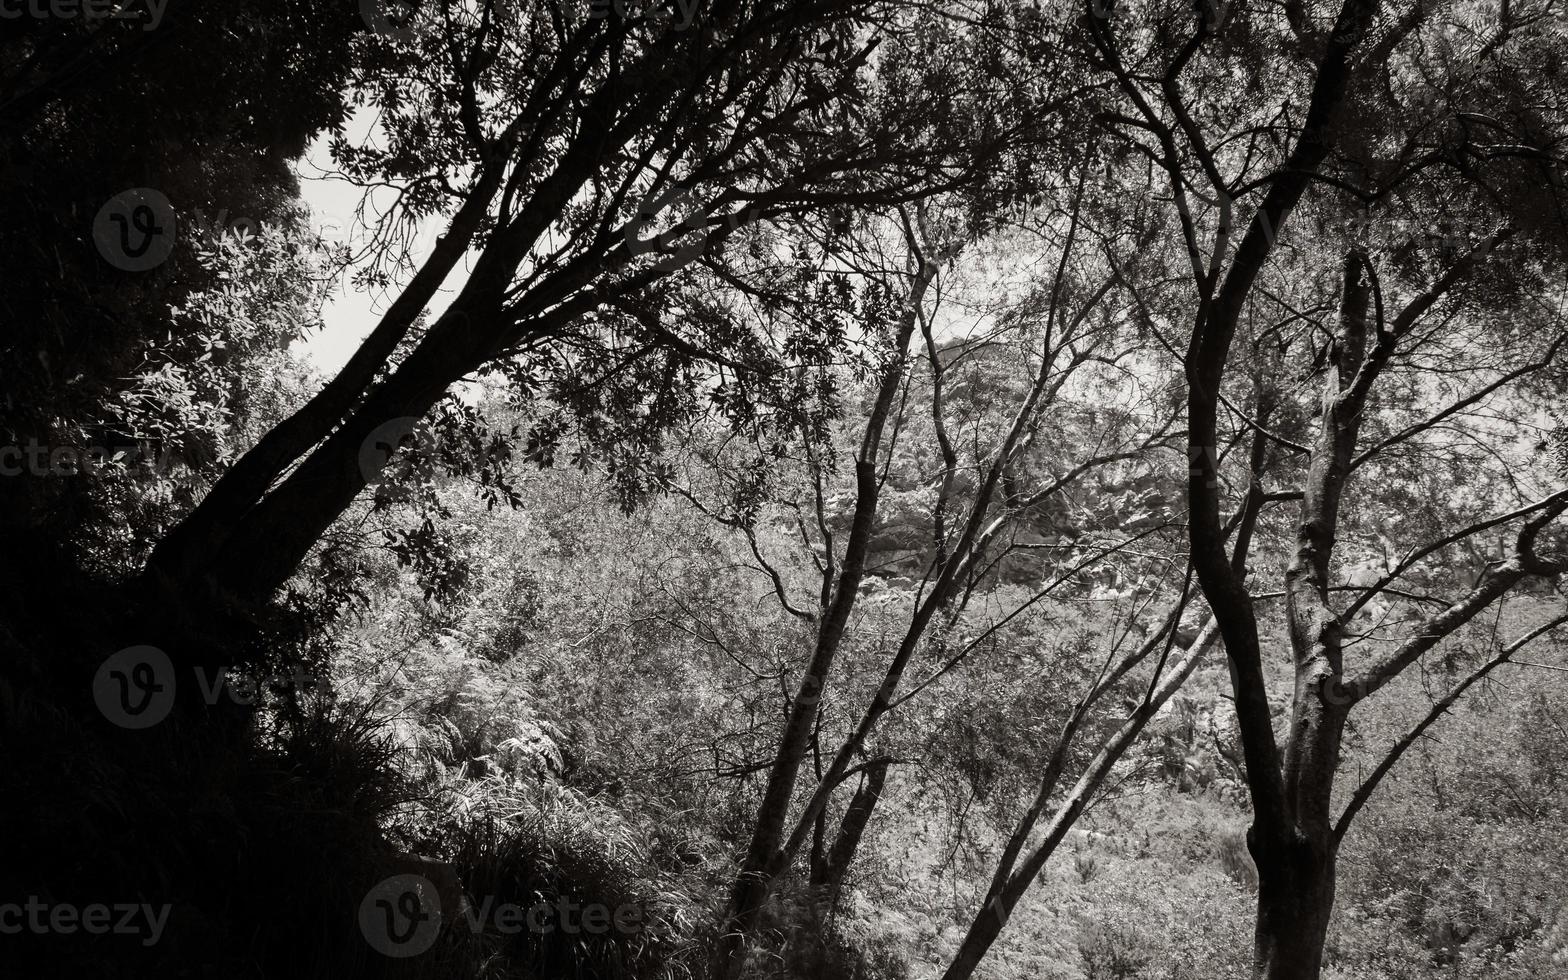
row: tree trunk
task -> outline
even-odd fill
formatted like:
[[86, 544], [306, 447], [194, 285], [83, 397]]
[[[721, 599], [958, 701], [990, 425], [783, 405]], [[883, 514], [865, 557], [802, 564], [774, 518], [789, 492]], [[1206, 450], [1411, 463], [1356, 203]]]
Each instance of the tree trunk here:
[[822, 896], [822, 911], [825, 916], [831, 916], [836, 907], [845, 877], [857, 851], [883, 790], [889, 765], [886, 760], [870, 766], [847, 807], [832, 845], [827, 851], [823, 860], [813, 868], [812, 885], [817, 888]]
[[[1154, 716], [1191, 675], [1220, 634], [1218, 622], [1210, 620], [1191, 647], [1100, 749], [1046, 826], [1041, 842], [1025, 857], [1020, 866], [1005, 877], [999, 872], [960, 946], [942, 976], [942, 980], [969, 980], [999, 934], [1017, 905], [1118, 762]], [[1021, 850], [1034, 825], [1034, 815], [1022, 821], [1007, 849], [1014, 856]], [[1172, 619], [1170, 626], [1175, 629], [1178, 620]]]
[[1330, 834], [1298, 834], [1287, 842], [1261, 843], [1256, 831], [1249, 833], [1249, 846], [1260, 874], [1255, 935], [1254, 980], [1318, 980], [1327, 931], [1335, 895], [1335, 845]]
[[[858, 594], [877, 510], [881, 486], [877, 468], [884, 426], [904, 378], [908, 349], [925, 291], [938, 269], [927, 261], [917, 271], [894, 344], [893, 360], [884, 371], [856, 460], [856, 505], [838, 579], [819, 625], [816, 646], [806, 672], [794, 694], [778, 752], [770, 771], [751, 841], [733, 884], [713, 962], [712, 975], [722, 978], [739, 977], [744, 966], [747, 938], [754, 932], [776, 877], [788, 867], [795, 854], [785, 844], [789, 811], [822, 696]], [[816, 814], [808, 813], [805, 819], [813, 822]]]
[[328, 435], [367, 391], [423, 311], [467, 251], [488, 212], [490, 202], [499, 187], [505, 168], [495, 163], [485, 167], [428, 258], [342, 369], [304, 406], [270, 430], [225, 473], [192, 512], [158, 542], [148, 562], [148, 574], [163, 576], [174, 582], [189, 582], [198, 574], [200, 561], [215, 545], [222, 545], [251, 508], [261, 500], [282, 472]]
[[1329, 601], [1328, 586], [1343, 493], [1349, 476], [1366, 390], [1363, 385], [1383, 363], [1375, 355], [1365, 375], [1370, 290], [1363, 257], [1353, 251], [1345, 256], [1337, 353], [1324, 389], [1322, 420], [1303, 489], [1296, 554], [1286, 573], [1286, 617], [1295, 669], [1292, 719], [1283, 768], [1290, 818], [1271, 827], [1258, 821], [1248, 836], [1259, 874], [1254, 976], [1259, 980], [1317, 980], [1333, 901], [1335, 841], [1330, 817], [1334, 776], [1339, 766], [1343, 728], [1349, 708], [1339, 694], [1343, 669], [1343, 625]]
[[827, 617], [822, 621], [813, 658], [794, 695], [778, 752], [770, 771], [751, 840], [733, 886], [716, 957], [715, 974], [721, 977], [738, 977], [744, 963], [746, 938], [755, 930], [773, 882], [788, 861], [780, 846], [785, 836], [785, 827], [799, 772], [807, 748], [818, 704], [841, 640], [859, 586], [879, 488], [875, 463], [864, 459], [856, 464], [859, 502], [834, 602]]

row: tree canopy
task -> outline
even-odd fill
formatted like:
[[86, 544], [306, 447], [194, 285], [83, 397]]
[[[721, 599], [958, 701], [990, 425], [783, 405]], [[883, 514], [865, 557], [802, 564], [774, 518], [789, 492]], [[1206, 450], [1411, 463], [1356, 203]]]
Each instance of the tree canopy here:
[[[3, 186], [0, 513], [11, 551], [0, 608], [0, 726], [21, 761], [4, 778], [24, 895], [72, 915], [123, 890], [150, 903], [141, 947], [27, 925], [12, 949], [85, 973], [355, 976], [1306, 978], [1546, 977], [1568, 957], [1562, 573], [1568, 570], [1568, 85], [1561, 0], [1351, 0], [893, 3], [886, 0], [461, 0], [349, 4], [168, 2], [29, 6], [0, 21], [0, 182]], [[304, 159], [365, 206], [362, 242], [329, 241], [300, 194]], [[343, 365], [323, 375], [302, 342], [338, 330], [332, 293], [377, 312]], [[97, 827], [109, 814], [146, 844], [129, 855]]]

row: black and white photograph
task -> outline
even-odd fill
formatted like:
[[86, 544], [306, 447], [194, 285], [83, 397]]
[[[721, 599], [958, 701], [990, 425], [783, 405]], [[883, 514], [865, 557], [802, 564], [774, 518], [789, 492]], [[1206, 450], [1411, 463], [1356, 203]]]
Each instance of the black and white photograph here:
[[1568, 980], [1568, 0], [0, 0], [0, 980]]

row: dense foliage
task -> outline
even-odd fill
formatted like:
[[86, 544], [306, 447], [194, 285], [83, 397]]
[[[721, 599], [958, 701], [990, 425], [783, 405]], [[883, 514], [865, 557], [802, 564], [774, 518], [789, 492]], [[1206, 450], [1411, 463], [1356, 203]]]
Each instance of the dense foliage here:
[[[1568, 975], [1568, 528], [1568, 87], [1560, 0], [895, 4], [886, 0], [166, 2], [71, 18], [46, 4], [0, 21], [0, 378], [0, 746], [0, 829], [13, 846], [0, 874], [0, 974], [73, 976], [1201, 980], [1523, 980]], [[335, 288], [376, 304], [376, 325], [327, 377], [301, 352]], [[360, 239], [328, 242], [299, 195], [304, 156], [364, 201]], [[153, 932], [94, 931], [25, 916], [135, 899]]]

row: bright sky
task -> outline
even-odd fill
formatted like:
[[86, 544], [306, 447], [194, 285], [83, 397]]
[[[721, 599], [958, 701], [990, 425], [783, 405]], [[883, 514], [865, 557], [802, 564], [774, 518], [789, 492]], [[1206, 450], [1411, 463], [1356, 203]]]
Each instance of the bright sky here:
[[[372, 222], [385, 211], [396, 192], [379, 187], [366, 203], [363, 221], [355, 216], [366, 191], [335, 175], [326, 138], [318, 139], [296, 165], [303, 199], [313, 212], [313, 225], [328, 241], [362, 245], [370, 233], [364, 222]], [[373, 328], [396, 293], [369, 293], [356, 290], [346, 275], [330, 294], [323, 313], [325, 328], [296, 347], [326, 377], [336, 373]], [[441, 229], [441, 223], [433, 221], [420, 230], [412, 249], [414, 260], [423, 262]], [[466, 275], [466, 268], [460, 264], [449, 281], [430, 306], [434, 314], [443, 310]], [[369, 127], [360, 127], [362, 139]]]

